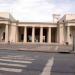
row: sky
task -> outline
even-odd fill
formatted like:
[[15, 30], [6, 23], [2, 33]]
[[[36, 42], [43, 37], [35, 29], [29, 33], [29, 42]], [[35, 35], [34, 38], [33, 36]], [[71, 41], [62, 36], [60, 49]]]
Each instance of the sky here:
[[75, 12], [75, 0], [0, 0], [0, 12], [9, 12], [13, 15], [16, 20], [25, 21], [32, 22], [36, 21], [34, 22], [50, 22], [52, 19], [52, 14], [60, 14], [62, 16], [65, 14], [74, 14]]

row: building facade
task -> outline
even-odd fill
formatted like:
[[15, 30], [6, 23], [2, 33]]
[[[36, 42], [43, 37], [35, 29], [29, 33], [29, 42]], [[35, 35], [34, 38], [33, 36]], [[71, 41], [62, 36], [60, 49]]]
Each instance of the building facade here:
[[32, 43], [37, 43], [41, 44], [45, 43], [50, 44], [54, 43], [63, 44], [73, 44], [73, 40], [75, 33], [75, 14], [67, 14], [65, 15], [61, 18], [60, 19], [58, 15], [55, 15], [53, 21], [53, 22], [48, 23], [46, 22], [20, 22], [14, 19], [11, 15], [12, 14], [6, 13], [4, 12], [5, 13], [1, 12], [3, 13], [0, 13], [0, 43], [10, 43], [8, 42], [13, 43], [25, 43], [23, 44]]

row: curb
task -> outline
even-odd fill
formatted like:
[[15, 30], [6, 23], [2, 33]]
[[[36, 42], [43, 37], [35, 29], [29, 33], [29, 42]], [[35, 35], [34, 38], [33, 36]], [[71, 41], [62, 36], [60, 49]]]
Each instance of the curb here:
[[60, 53], [71, 54], [75, 54], [75, 52], [67, 52], [57, 51], [53, 51], [41, 50], [43, 51], [39, 50], [31, 50], [19, 49], [2, 49], [4, 48], [0, 49], [1, 50], [11, 50], [16, 51], [20, 51], [33, 52], [37, 52], [50, 53]]

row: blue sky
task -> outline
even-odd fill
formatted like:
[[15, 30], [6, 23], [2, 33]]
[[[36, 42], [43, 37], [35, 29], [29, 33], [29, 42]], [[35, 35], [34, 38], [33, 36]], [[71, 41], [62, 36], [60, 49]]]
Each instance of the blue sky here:
[[5, 12], [9, 12], [17, 19], [23, 21], [37, 21], [46, 22], [50, 22], [52, 19], [52, 14], [60, 14], [62, 16], [65, 14], [71, 13], [72, 14], [73, 13], [74, 15], [75, 11], [75, 0], [0, 0], [0, 11]]

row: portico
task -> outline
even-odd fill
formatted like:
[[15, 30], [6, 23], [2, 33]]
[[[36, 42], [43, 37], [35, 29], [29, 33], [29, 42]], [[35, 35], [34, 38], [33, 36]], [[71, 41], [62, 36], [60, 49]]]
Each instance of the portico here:
[[[18, 42], [29, 43], [49, 43], [49, 44], [53, 43], [57, 43], [58, 42], [54, 40], [56, 40], [56, 36], [57, 32], [56, 34], [54, 30], [56, 29], [49, 27], [32, 27], [34, 26], [30, 27], [25, 26], [23, 27], [18, 27], [18, 35], [17, 39], [18, 37]], [[54, 35], [51, 34], [54, 33]], [[51, 35], [52, 35], [52, 36], [51, 37]]]
[[3, 42], [7, 43], [9, 39], [9, 31], [8, 24], [2, 23], [0, 25], [0, 42], [2, 43]]
[[[73, 44], [73, 38], [75, 31], [75, 15], [73, 14], [74, 15], [70, 14], [65, 15], [61, 18], [58, 17], [60, 16], [58, 15], [54, 15], [55, 17], [53, 18], [53, 22], [21, 22], [16, 20], [12, 17], [11, 16], [9, 13], [0, 13], [0, 17], [1, 15], [0, 20], [0, 43], [10, 43], [8, 42], [13, 43], [22, 43], [26, 44], [28, 43], [37, 44], [35, 43], [41, 44], [45, 44], [43, 43], [48, 44], [53, 44], [51, 43], [56, 44], [54, 43], [62, 44], [66, 44], [64, 45], [69, 44]], [[58, 18], [60, 19], [58, 21], [57, 18]]]

